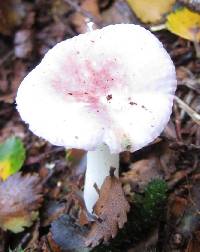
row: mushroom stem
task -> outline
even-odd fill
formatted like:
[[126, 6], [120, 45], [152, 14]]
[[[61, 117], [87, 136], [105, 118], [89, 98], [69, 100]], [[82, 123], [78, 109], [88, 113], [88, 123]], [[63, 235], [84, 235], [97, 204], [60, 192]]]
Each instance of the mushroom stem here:
[[85, 177], [84, 198], [87, 209], [91, 214], [93, 211], [93, 207], [98, 199], [99, 196], [97, 190], [94, 185], [96, 184], [99, 189], [100, 189], [106, 177], [107, 176], [108, 176], [110, 171], [110, 167], [114, 167], [116, 169], [115, 171], [115, 175], [118, 176], [119, 172], [119, 154], [111, 154], [109, 149], [107, 145], [103, 144], [96, 148], [96, 150], [92, 151], [88, 151], [87, 156], [87, 167]]

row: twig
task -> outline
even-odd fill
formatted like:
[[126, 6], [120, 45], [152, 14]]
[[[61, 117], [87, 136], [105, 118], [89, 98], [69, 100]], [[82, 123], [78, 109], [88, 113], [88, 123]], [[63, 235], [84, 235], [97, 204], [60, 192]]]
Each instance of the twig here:
[[169, 143], [169, 147], [174, 150], [181, 149], [185, 150], [186, 151], [190, 151], [199, 153], [200, 151], [200, 147], [199, 145], [191, 144], [187, 144], [181, 141], [175, 141], [177, 142], [173, 142]]
[[[196, 211], [199, 216], [200, 212], [198, 209], [197, 204], [197, 203], [193, 200], [191, 192], [190, 187], [188, 187], [188, 194], [190, 201], [195, 208]], [[188, 178], [189, 177], [186, 177], [186, 181], [188, 185], [188, 186], [192, 186], [191, 182], [190, 184]]]
[[196, 53], [196, 56], [199, 60], [200, 58], [200, 45], [199, 44], [195, 39], [194, 44], [194, 45]]
[[175, 120], [175, 128], [176, 136], [178, 141], [182, 141], [181, 128], [180, 116], [178, 112], [178, 109], [176, 104], [174, 104], [174, 108]]
[[[186, 104], [190, 105], [194, 97], [194, 92], [191, 90], [189, 90], [189, 91], [185, 97], [184, 98], [185, 103], [186, 101]], [[180, 119], [183, 120], [183, 117], [184, 119], [186, 113], [185, 110], [182, 110], [180, 113]]]
[[31, 237], [31, 233], [29, 232], [25, 234], [23, 238], [22, 236], [22, 239], [18, 247], [20, 246], [21, 247], [25, 247], [26, 245], [29, 241]]
[[41, 162], [44, 159], [53, 154], [54, 154], [65, 151], [65, 148], [63, 147], [58, 147], [56, 148], [55, 148], [51, 150], [41, 154], [35, 157], [33, 157], [29, 160], [27, 160], [26, 165], [30, 165]]
[[174, 186], [176, 186], [182, 182], [196, 170], [196, 167], [193, 167], [192, 169], [184, 171], [180, 170], [182, 171], [178, 171], [173, 175], [172, 179], [171, 179], [167, 182], [168, 186], [168, 190], [171, 191], [176, 187]]
[[82, 210], [84, 212], [88, 222], [90, 222], [99, 221], [99, 217], [97, 215], [93, 214], [92, 214], [88, 211], [83, 198], [78, 192], [72, 192], [71, 194], [71, 198], [76, 201], [77, 201], [77, 202]]
[[9, 59], [7, 58], [11, 58], [9, 57], [14, 56], [14, 51], [12, 50], [10, 51], [5, 55], [3, 57], [0, 61], [0, 65], [5, 64], [3, 63]]
[[47, 236], [45, 236], [45, 242], [47, 247], [50, 252], [54, 252], [54, 251], [51, 247], [50, 242]]
[[193, 79], [189, 78], [191, 79], [185, 79], [181, 81], [178, 81], [178, 84], [179, 86], [182, 85], [186, 86], [191, 89], [195, 91], [199, 94], [200, 94], [200, 89], [199, 85], [200, 83], [200, 79]]
[[176, 95], [175, 98], [174, 98], [177, 103], [181, 109], [183, 109], [192, 119], [194, 121], [199, 125], [200, 125], [200, 114], [199, 114], [194, 110], [190, 107], [184, 102], [179, 98]]
[[150, 29], [153, 33], [154, 32], [160, 31], [166, 29], [166, 27], [167, 29], [166, 24], [159, 24], [161, 25], [151, 26]]
[[93, 186], [98, 194], [99, 196], [100, 194], [100, 190], [97, 184], [95, 182]]
[[114, 178], [113, 177], [115, 176], [114, 173], [116, 169], [117, 168], [115, 168], [111, 166], [110, 169], [109, 173], [110, 177]]

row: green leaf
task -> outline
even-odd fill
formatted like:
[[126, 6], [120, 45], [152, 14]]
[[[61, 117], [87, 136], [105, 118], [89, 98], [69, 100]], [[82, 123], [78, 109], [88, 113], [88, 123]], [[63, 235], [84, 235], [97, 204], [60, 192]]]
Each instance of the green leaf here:
[[10, 175], [14, 174], [21, 169], [25, 159], [25, 149], [23, 143], [19, 138], [15, 137], [9, 137], [4, 143], [0, 144], [0, 178], [4, 180], [8, 178]]

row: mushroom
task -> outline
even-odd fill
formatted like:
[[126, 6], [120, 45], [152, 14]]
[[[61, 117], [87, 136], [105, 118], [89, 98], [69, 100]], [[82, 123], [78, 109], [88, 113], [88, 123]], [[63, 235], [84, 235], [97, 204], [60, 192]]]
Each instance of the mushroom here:
[[109, 26], [71, 38], [59, 43], [47, 52], [40, 64], [27, 75], [19, 87], [16, 100], [18, 110], [23, 120], [28, 123], [31, 131], [55, 145], [71, 148], [83, 149], [87, 151], [87, 166], [85, 180], [84, 197], [87, 208], [91, 213], [95, 203], [98, 198], [98, 194], [94, 187], [95, 182], [99, 188], [108, 174], [111, 166], [116, 168], [116, 174], [118, 174], [119, 162], [119, 153], [127, 150], [133, 152], [143, 147], [154, 140], [163, 130], [170, 117], [176, 84], [175, 68], [169, 56], [157, 38], [147, 30], [138, 25], [128, 24], [118, 24]]

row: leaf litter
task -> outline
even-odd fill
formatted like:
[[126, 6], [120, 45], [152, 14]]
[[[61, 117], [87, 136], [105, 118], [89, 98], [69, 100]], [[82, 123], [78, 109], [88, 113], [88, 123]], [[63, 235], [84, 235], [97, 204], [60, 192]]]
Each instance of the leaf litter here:
[[[198, 57], [198, 43], [187, 42], [183, 35], [179, 34], [180, 26], [175, 27], [175, 36], [164, 29], [155, 33], [167, 49], [176, 65], [178, 80], [178, 89], [176, 95], [183, 103], [176, 101], [171, 121], [157, 142], [135, 153], [121, 154], [121, 173], [120, 177], [127, 196], [122, 198], [123, 193], [120, 182], [115, 178], [108, 177], [104, 183], [104, 188], [100, 189], [100, 198], [94, 210], [95, 218], [85, 221], [84, 225], [80, 225], [81, 206], [70, 197], [72, 191], [70, 186], [73, 182], [75, 191], [81, 191], [83, 187], [85, 164], [84, 155], [74, 152], [73, 162], [66, 160], [66, 151], [53, 146], [34, 136], [21, 121], [15, 109], [15, 100], [16, 91], [22, 79], [40, 60], [46, 52], [50, 48], [58, 42], [71, 37], [88, 29], [88, 21], [92, 21], [97, 28], [114, 23], [139, 23], [147, 27], [148, 25], [137, 19], [134, 9], [124, 1], [119, 0], [91, 1], [64, 1], [60, 0], [52, 1], [36, 0], [38, 1], [10, 0], [1, 5], [3, 25], [0, 26], [0, 144], [14, 135], [20, 137], [23, 141], [26, 152], [26, 161], [21, 163], [21, 174], [16, 169], [14, 175], [8, 174], [6, 180], [0, 183], [0, 251], [26, 251], [29, 247], [31, 251], [40, 251], [57, 252], [74, 246], [70, 238], [84, 249], [96, 251], [144, 251], [150, 249], [172, 251], [199, 251], [200, 244], [199, 239], [199, 183], [200, 129], [196, 119], [200, 115], [199, 104], [200, 65]], [[164, 8], [157, 5], [155, 10], [161, 9], [152, 21], [142, 13], [145, 22], [164, 22], [167, 14], [171, 11], [172, 1], [164, 1], [170, 3], [170, 7]], [[180, 1], [178, 6], [189, 7], [198, 19], [199, 8], [195, 1]], [[117, 217], [118, 212], [110, 202], [110, 198], [116, 198], [115, 192], [119, 193], [121, 200], [120, 207], [120, 221]], [[185, 17], [188, 24], [193, 24], [188, 13], [178, 13]], [[17, 235], [2, 230], [11, 230], [15, 232], [22, 231]], [[164, 187], [162, 197], [156, 192]], [[128, 208], [127, 201], [129, 201], [130, 209], [127, 217]], [[153, 192], [153, 201], [148, 201]], [[151, 194], [146, 192], [151, 187]], [[168, 192], [164, 190], [168, 184]], [[188, 32], [188, 26], [183, 29]], [[14, 222], [18, 216], [18, 223]], [[24, 228], [31, 225], [33, 228]], [[7, 203], [2, 204], [6, 198]], [[60, 243], [65, 248], [60, 248]], [[90, 244], [90, 248], [85, 247]], [[24, 219], [21, 219], [23, 213]], [[119, 229], [125, 223], [124, 227]]]
[[[99, 192], [99, 198], [96, 203], [94, 207], [93, 216], [91, 215], [87, 222], [89, 224], [88, 228], [82, 226], [74, 219], [68, 215], [64, 215], [62, 216], [52, 223], [51, 230], [54, 241], [62, 247], [60, 248], [72, 250], [76, 248], [87, 247], [95, 247], [102, 242], [107, 242], [111, 239], [109, 238], [113, 238], [117, 235], [118, 229], [121, 229], [127, 221], [127, 214], [130, 209], [129, 204], [125, 197], [122, 187], [121, 183], [118, 178], [114, 176], [114, 170], [111, 169], [110, 176], [106, 177], [102, 186]], [[85, 204], [80, 207], [85, 208]], [[63, 236], [60, 236], [60, 233], [63, 233]]]

